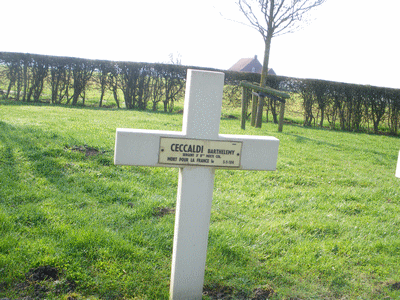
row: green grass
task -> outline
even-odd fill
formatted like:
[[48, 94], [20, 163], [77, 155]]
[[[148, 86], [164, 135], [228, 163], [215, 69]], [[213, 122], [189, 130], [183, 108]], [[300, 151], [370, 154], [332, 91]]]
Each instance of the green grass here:
[[[159, 208], [175, 208], [178, 171], [173, 168], [124, 167], [112, 165], [116, 127], [171, 130], [181, 130], [182, 115], [133, 111], [18, 104], [2, 101], [0, 109], [0, 298], [38, 297], [40, 293], [49, 299], [168, 299], [174, 220], [174, 213], [159, 215]], [[210, 292], [203, 299], [215, 299], [213, 291], [223, 291], [234, 299], [252, 299], [257, 289], [274, 291], [270, 299], [399, 299], [400, 223], [400, 180], [394, 176], [400, 143], [400, 138], [313, 129], [286, 124], [282, 133], [277, 133], [277, 125], [265, 122], [262, 129], [247, 128], [245, 132], [240, 129], [240, 121], [222, 118], [220, 132], [234, 134], [273, 135], [281, 140], [276, 172], [217, 170], [216, 174], [205, 278], [205, 290]], [[59, 280], [35, 282], [26, 279], [26, 273], [40, 266], [52, 266], [60, 271]], [[95, 150], [91, 155], [85, 155], [85, 150]], [[223, 114], [236, 113], [224, 109]]]

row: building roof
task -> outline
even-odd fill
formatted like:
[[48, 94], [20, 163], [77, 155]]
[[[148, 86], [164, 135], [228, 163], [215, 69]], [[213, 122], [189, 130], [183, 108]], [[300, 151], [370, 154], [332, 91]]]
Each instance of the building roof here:
[[[257, 56], [256, 54], [253, 58], [243, 58], [241, 59], [235, 64], [232, 67], [228, 69], [229, 71], [246, 72], [260, 73], [261, 75], [262, 69], [262, 64], [258, 61]], [[268, 68], [268, 74], [271, 75], [276, 75], [276, 74], [272, 68]]]

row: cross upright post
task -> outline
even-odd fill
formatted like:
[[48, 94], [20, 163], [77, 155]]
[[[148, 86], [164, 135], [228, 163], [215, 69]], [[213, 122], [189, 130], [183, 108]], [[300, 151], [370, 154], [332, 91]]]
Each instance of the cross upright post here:
[[214, 173], [216, 168], [251, 170], [276, 170], [279, 140], [273, 137], [260, 136], [228, 135], [219, 134], [219, 128], [221, 112], [224, 80], [224, 73], [193, 70], [188, 70], [187, 77], [182, 132], [153, 130], [127, 129], [117, 129], [114, 160], [115, 164], [166, 167], [179, 167], [179, 174], [173, 247], [170, 289], [170, 299], [201, 299], [203, 287], [214, 180]]

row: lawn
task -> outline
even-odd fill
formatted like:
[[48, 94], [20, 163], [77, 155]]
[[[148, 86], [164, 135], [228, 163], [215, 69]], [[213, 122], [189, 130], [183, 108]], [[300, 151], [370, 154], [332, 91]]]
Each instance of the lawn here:
[[[59, 106], [37, 105], [0, 101], [0, 298], [16, 299], [25, 297], [53, 299], [168, 299], [178, 169], [113, 166], [115, 131], [117, 127], [170, 130], [181, 130], [183, 115], [110, 109], [74, 108]], [[277, 125], [265, 122], [261, 130], [247, 126], [246, 131], [240, 130], [240, 120], [222, 117], [220, 133], [262, 135], [271, 135], [280, 139], [277, 171], [271, 172], [216, 170], [203, 299], [400, 299], [400, 179], [394, 177], [400, 142], [398, 137], [332, 131], [285, 124], [282, 134], [277, 132]], [[233, 112], [224, 109], [223, 116]]]

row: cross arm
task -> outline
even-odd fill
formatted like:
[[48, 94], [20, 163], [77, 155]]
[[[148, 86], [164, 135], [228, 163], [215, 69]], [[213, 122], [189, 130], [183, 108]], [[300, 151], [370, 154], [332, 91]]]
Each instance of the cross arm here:
[[[160, 137], [169, 138], [175, 138], [180, 139], [185, 138], [184, 132], [153, 130], [127, 129], [117, 129], [115, 146], [114, 163], [117, 165], [126, 165], [164, 167], [186, 167], [189, 165], [171, 164], [160, 164], [158, 160], [159, 156], [160, 142]], [[240, 156], [240, 166], [234, 169], [251, 170], [265, 170], [272, 171], [276, 169], [277, 159], [278, 154], [279, 140], [273, 137], [263, 136], [235, 135], [219, 134], [217, 140], [222, 141], [241, 142], [242, 146]], [[225, 168], [219, 166], [216, 168]]]
[[114, 164], [119, 165], [153, 166], [166, 166], [158, 164], [159, 147], [160, 143], [160, 137], [181, 138], [185, 137], [182, 132], [153, 130], [131, 129], [122, 129], [118, 128], [116, 134], [114, 160]]
[[219, 140], [236, 141], [242, 142], [242, 149], [240, 169], [245, 170], [259, 170], [272, 171], [276, 170], [277, 160], [278, 157], [279, 139], [269, 136], [236, 135], [220, 134], [219, 136]]

